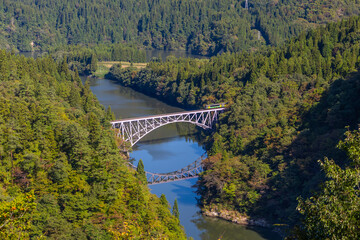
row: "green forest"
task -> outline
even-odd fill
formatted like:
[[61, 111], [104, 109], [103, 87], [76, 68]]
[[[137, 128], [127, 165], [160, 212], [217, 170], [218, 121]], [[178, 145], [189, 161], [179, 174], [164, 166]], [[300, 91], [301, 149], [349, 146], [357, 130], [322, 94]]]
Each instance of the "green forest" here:
[[[65, 0], [61, 1], [41, 0], [0, 0], [0, 105], [0, 239], [186, 239], [184, 228], [180, 225], [178, 203], [169, 204], [164, 195], [159, 198], [149, 192], [142, 161], [135, 170], [127, 165], [128, 157], [118, 149], [125, 143], [111, 130], [110, 121], [115, 119], [110, 107], [102, 106], [90, 89], [89, 81], [82, 82], [79, 75], [90, 75], [95, 72], [99, 61], [128, 61], [131, 67], [124, 68], [119, 64], [112, 67], [106, 77], [141, 92], [185, 109], [199, 109], [208, 104], [224, 102], [228, 108], [220, 117], [214, 131], [200, 132], [208, 155], [196, 186], [200, 206], [204, 213], [227, 211], [255, 220], [264, 219], [290, 239], [360, 239], [360, 22], [360, 0], [249, 0], [249, 8], [245, 9], [245, 1], [225, 0], [91, 0]], [[155, 58], [142, 70], [131, 66], [133, 62], [144, 62], [146, 58], [145, 49], [182, 50], [212, 57], [208, 59], [196, 59], [169, 57], [165, 60]], [[46, 52], [43, 57], [35, 59], [17, 55], [18, 51]]]
[[245, 9], [245, 1], [231, 0], [209, 0], [205, 1], [179, 0], [128, 0], [124, 1], [116, 0], [99, 0], [95, 1], [75, 0], [54, 1], [50, 0], [24, 0], [20, 1], [6, 0], [0, 0], [0, 45], [4, 48], [14, 48], [24, 51], [40, 50], [45, 51], [51, 46], [56, 47], [60, 46], [84, 44], [111, 43], [134, 43], [145, 48], [165, 49], [169, 50], [182, 49], [201, 55], [214, 55], [220, 52], [233, 52], [245, 49], [258, 48], [265, 44], [277, 45], [294, 36], [298, 35], [302, 30], [329, 22], [336, 21], [359, 13], [360, 2], [356, 0], [314, 0], [310, 1], [296, 0], [249, 0], [249, 9]]
[[110, 129], [109, 122], [114, 116], [110, 108], [105, 109], [91, 92], [87, 81], [84, 86], [77, 73], [69, 70], [65, 61], [56, 62], [50, 57], [34, 59], [14, 55], [1, 49], [0, 54], [0, 239], [135, 239], [186, 239], [178, 218], [170, 213], [170, 206], [165, 197], [161, 199], [149, 193], [146, 181], [142, 173], [131, 170], [126, 164], [126, 157], [119, 154], [118, 146], [121, 142]]
[[79, 45], [69, 45], [65, 47], [50, 48], [48, 52], [55, 60], [60, 61], [64, 59], [68, 65], [71, 70], [76, 71], [81, 75], [90, 75], [96, 71], [98, 66], [96, 65], [100, 61], [122, 61], [142, 63], [146, 62], [146, 52], [137, 48], [134, 46], [123, 44], [118, 43], [116, 44], [101, 44]]
[[[206, 170], [197, 183], [203, 209], [219, 211], [223, 209], [236, 211], [246, 216], [267, 219], [275, 224], [297, 224], [301, 216], [296, 209], [299, 203], [298, 197], [309, 198], [315, 191], [320, 190], [319, 184], [330, 178], [339, 181], [339, 174], [349, 174], [355, 179], [351, 187], [356, 189], [354, 203], [359, 201], [359, 175], [349, 173], [343, 169], [348, 168], [355, 172], [359, 171], [358, 154], [360, 146], [355, 144], [360, 140], [352, 141], [353, 147], [347, 147], [350, 157], [336, 147], [346, 131], [356, 130], [360, 121], [360, 89], [358, 69], [360, 65], [360, 17], [352, 17], [348, 20], [333, 23], [302, 33], [297, 37], [289, 40], [283, 46], [266, 48], [260, 51], [225, 54], [206, 60], [168, 58], [166, 62], [151, 61], [146, 69], [141, 70], [112, 68], [107, 77], [161, 99], [189, 108], [200, 108], [209, 103], [228, 102], [228, 110], [221, 118], [215, 133], [210, 135], [205, 134], [209, 156], [205, 163]], [[359, 222], [359, 204], [354, 204], [354, 212], [345, 217]], [[318, 164], [326, 157], [334, 160]], [[329, 209], [322, 209], [324, 215]], [[334, 192], [324, 192], [330, 196]], [[354, 234], [359, 232], [356, 226]], [[351, 133], [359, 138], [358, 133]], [[344, 230], [337, 235], [345, 234]]]

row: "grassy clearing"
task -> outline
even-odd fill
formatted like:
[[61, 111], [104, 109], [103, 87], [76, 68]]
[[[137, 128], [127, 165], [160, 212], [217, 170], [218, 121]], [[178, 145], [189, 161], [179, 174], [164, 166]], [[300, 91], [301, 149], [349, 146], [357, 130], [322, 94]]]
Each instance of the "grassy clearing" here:
[[105, 61], [103, 62], [98, 62], [97, 69], [97, 70], [93, 75], [97, 77], [102, 78], [108, 73], [111, 67], [115, 64], [121, 64], [122, 68], [127, 68], [131, 66], [137, 68], [137, 69], [141, 69], [146, 67], [147, 63], [133, 63], [122, 61]]

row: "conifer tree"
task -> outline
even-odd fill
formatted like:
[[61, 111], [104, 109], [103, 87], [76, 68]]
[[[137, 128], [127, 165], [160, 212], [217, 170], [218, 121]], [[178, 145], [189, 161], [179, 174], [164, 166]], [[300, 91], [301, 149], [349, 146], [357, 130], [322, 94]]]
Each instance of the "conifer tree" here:
[[106, 111], [106, 115], [104, 116], [106, 116], [106, 120], [110, 121], [115, 120], [115, 116], [111, 109], [111, 106], [109, 105]]
[[71, 87], [69, 98], [69, 102], [71, 107], [77, 107], [81, 106], [81, 97], [79, 92], [74, 85], [74, 83]]
[[160, 198], [160, 202], [162, 205], [167, 207], [168, 208], [169, 208], [169, 204], [164, 194], [162, 194]]
[[172, 214], [178, 219], [179, 219], [180, 213], [179, 212], [177, 199], [175, 199], [172, 211]]
[[59, 65], [58, 70], [60, 74], [62, 73], [66, 73], [64, 74], [67, 75], [69, 71], [68, 68], [67, 60], [66, 56], [65, 56], [62, 61]]
[[75, 72], [74, 75], [74, 79], [73, 77], [74, 82], [76, 82], [78, 86], [82, 86], [82, 82], [80, 77], [79, 74], [78, 70], [76, 67], [74, 71]]
[[90, 64], [89, 69], [90, 73], [94, 73], [97, 69], [97, 57], [94, 55], [92, 55], [90, 59]]
[[138, 163], [136, 171], [138, 172], [136, 172], [136, 176], [142, 183], [146, 183], [147, 182], [146, 179], [146, 174], [144, 169], [144, 165], [142, 159], [140, 159]]

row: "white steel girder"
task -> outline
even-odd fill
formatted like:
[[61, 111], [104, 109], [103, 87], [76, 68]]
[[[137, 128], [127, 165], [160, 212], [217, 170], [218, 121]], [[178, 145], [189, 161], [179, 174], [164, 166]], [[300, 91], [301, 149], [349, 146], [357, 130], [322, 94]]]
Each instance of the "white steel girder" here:
[[152, 131], [158, 128], [168, 124], [180, 122], [186, 122], [194, 124], [204, 129], [211, 129], [218, 118], [219, 113], [223, 112], [225, 108], [215, 108], [217, 109], [212, 109], [192, 111], [176, 113], [151, 116], [138, 118], [126, 119], [111, 122], [113, 128], [119, 129], [119, 135], [126, 141], [130, 142], [131, 146], [135, 145], [139, 140]]
[[[178, 181], [192, 178], [196, 178], [204, 170], [202, 162], [204, 158], [205, 154], [202, 156], [194, 162], [183, 168], [173, 172], [165, 173], [157, 173], [145, 172], [146, 174], [147, 181], [149, 185], [156, 184], [164, 183], [174, 181]], [[136, 166], [135, 166], [130, 163], [129, 164], [132, 168], [136, 169]]]

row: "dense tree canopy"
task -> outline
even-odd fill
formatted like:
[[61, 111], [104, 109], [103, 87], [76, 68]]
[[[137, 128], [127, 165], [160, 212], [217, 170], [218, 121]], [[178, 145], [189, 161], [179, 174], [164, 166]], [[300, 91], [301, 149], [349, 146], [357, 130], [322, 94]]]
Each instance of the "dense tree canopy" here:
[[235, 210], [245, 215], [266, 217], [280, 223], [292, 221], [296, 222], [299, 217], [295, 211], [298, 196], [308, 197], [312, 191], [317, 189], [324, 176], [316, 162], [326, 156], [333, 158], [339, 165], [346, 165], [345, 156], [334, 147], [342, 137], [347, 125], [354, 129], [360, 120], [359, 98], [360, 88], [357, 70], [360, 65], [360, 50], [359, 45], [360, 17], [353, 17], [346, 21], [342, 21], [302, 33], [296, 38], [292, 38], [284, 46], [267, 48], [256, 52], [241, 52], [214, 57], [209, 60], [183, 59], [170, 58], [164, 62], [150, 62], [147, 68], [141, 70], [112, 68], [107, 77], [115, 79], [125, 85], [133, 87], [161, 99], [188, 107], [201, 107], [208, 103], [228, 102], [228, 111], [222, 115], [215, 134], [207, 137], [209, 157], [206, 162], [206, 171], [200, 178], [198, 185], [202, 203], [206, 208]]
[[271, 0], [249, 0], [249, 10], [245, 9], [245, 1], [229, 0], [207, 0], [198, 1], [186, 0], [182, 1], [174, 0], [128, 0], [124, 1], [116, 0], [100, 0], [94, 1], [80, 0], [65, 0], [61, 1], [45, 0], [24, 0], [20, 1], [4, 0], [0, 2], [0, 43], [4, 48], [14, 46], [22, 51], [39, 50], [45, 50], [52, 45], [57, 45], [95, 43], [109, 43], [130, 42], [157, 49], [186, 49], [194, 53], [205, 55], [212, 55], [225, 51], [236, 51], [266, 44], [276, 45], [310, 27], [359, 13], [360, 2], [356, 0], [317, 0], [309, 1], [289, 0], [285, 1]]
[[[167, 58], [164, 62], [159, 59], [151, 62], [142, 70], [132, 68], [122, 69], [120, 64], [113, 66], [107, 77], [168, 102], [190, 108], [197, 108], [209, 103], [227, 102], [228, 111], [222, 115], [214, 134], [204, 133], [209, 158], [205, 161], [205, 171], [197, 182], [203, 208], [232, 210], [251, 217], [263, 217], [276, 223], [295, 223], [302, 216], [295, 211], [296, 206], [305, 217], [298, 236], [308, 238], [331, 238], [347, 231], [357, 238], [358, 204], [351, 202], [354, 211], [348, 211], [350, 200], [355, 201], [358, 196], [358, 132], [348, 133], [347, 140], [339, 144], [350, 156], [335, 147], [348, 126], [352, 131], [360, 121], [360, 87], [358, 70], [360, 66], [360, 17], [352, 16], [359, 14], [360, 0], [249, 0], [249, 9], [244, 9], [244, 1], [226, 0], [181, 1], [175, 0], [99, 0], [95, 1], [75, 0], [54, 1], [50, 0], [1, 0], [0, 5], [0, 47], [10, 49], [14, 47], [23, 51], [47, 50], [54, 55], [35, 60], [0, 51], [0, 235], [22, 238], [48, 237], [52, 238], [101, 239], [160, 238], [181, 239], [185, 236], [179, 224], [176, 205], [172, 216], [165, 195], [159, 199], [149, 193], [144, 183], [143, 165], [138, 166], [138, 172], [128, 169], [117, 149], [118, 140], [109, 129], [108, 122], [114, 117], [110, 109], [105, 110], [91, 92], [88, 83], [82, 84], [77, 73], [91, 74], [96, 70], [97, 60], [141, 61], [146, 57], [140, 48], [173, 49], [185, 49], [197, 54], [218, 56], [204, 60]], [[317, 164], [326, 156], [333, 160]], [[342, 214], [343, 218], [333, 219], [335, 213]], [[320, 190], [317, 195], [310, 197], [313, 190]], [[339, 195], [345, 198], [334, 204]], [[305, 200], [295, 200], [300, 196]]]
[[304, 222], [302, 226], [296, 228], [293, 237], [296, 239], [360, 239], [360, 228], [359, 224], [360, 220], [360, 131], [351, 132], [347, 131], [345, 140], [339, 143], [339, 147], [347, 152], [348, 156], [351, 160], [350, 165], [343, 169], [332, 161], [325, 159], [325, 161], [320, 163], [323, 170], [328, 178], [322, 186], [321, 192], [310, 198], [305, 200], [299, 198], [299, 204], [297, 208], [304, 216]]
[[97, 69], [97, 63], [100, 61], [116, 61], [139, 62], [143, 63], [146, 62], [146, 54], [144, 50], [139, 50], [136, 46], [132, 46], [124, 44], [101, 44], [79, 45], [69, 45], [65, 47], [53, 48], [49, 48], [49, 54], [51, 54], [53, 58], [59, 60], [66, 59], [66, 63], [68, 64], [70, 69], [75, 70], [81, 75], [90, 75], [94, 73]]
[[87, 81], [84, 86], [77, 74], [69, 70], [65, 59], [57, 63], [50, 57], [35, 59], [14, 55], [1, 50], [0, 55], [0, 238], [24, 239], [46, 237], [53, 239], [166, 239], [186, 239], [178, 221], [156, 196], [149, 193], [146, 183], [139, 182], [134, 170], [127, 168], [125, 157], [120, 155], [117, 146], [118, 141], [110, 128], [109, 123], [113, 116], [110, 110], [105, 111], [91, 91]]

